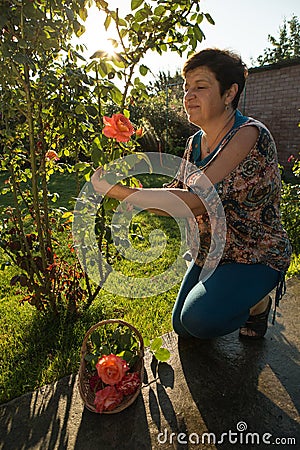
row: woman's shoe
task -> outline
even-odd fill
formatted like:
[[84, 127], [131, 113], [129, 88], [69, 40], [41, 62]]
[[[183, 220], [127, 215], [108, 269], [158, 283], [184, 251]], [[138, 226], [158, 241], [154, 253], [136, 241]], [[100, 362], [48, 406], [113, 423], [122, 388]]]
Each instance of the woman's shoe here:
[[[262, 313], [255, 315], [250, 315], [248, 319], [244, 325], [240, 328], [239, 336], [240, 338], [251, 339], [256, 340], [254, 339], [259, 339], [263, 338], [266, 333], [268, 326], [268, 318], [270, 311], [272, 303], [272, 300], [270, 296], [269, 298], [268, 305], [265, 311]], [[241, 333], [241, 328], [246, 328], [252, 331], [256, 334], [250, 335]]]

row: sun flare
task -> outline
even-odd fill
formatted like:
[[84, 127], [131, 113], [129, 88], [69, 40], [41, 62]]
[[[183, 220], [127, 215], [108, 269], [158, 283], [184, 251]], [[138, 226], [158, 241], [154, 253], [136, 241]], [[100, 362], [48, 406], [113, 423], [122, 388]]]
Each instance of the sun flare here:
[[94, 54], [98, 52], [100, 57], [101, 52], [106, 55], [114, 55], [117, 50], [117, 43], [115, 34], [115, 30], [111, 29], [106, 30], [104, 24], [105, 18], [105, 14], [97, 9], [94, 5], [89, 10], [87, 19], [84, 24], [86, 30], [84, 34], [78, 38], [74, 38], [74, 44], [82, 44], [86, 46], [86, 53], [89, 58]]

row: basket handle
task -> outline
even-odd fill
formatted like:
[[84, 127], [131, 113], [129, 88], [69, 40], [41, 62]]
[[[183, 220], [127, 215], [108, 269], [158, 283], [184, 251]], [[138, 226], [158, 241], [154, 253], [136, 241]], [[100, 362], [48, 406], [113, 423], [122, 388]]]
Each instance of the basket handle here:
[[118, 323], [128, 327], [129, 328], [136, 334], [139, 340], [140, 347], [140, 351], [142, 356], [144, 355], [144, 345], [142, 336], [138, 330], [132, 325], [120, 319], [108, 319], [99, 322], [92, 326], [87, 332], [84, 338], [81, 349], [81, 357], [84, 358], [86, 350], [86, 346], [88, 339], [93, 332], [100, 326], [111, 323]]

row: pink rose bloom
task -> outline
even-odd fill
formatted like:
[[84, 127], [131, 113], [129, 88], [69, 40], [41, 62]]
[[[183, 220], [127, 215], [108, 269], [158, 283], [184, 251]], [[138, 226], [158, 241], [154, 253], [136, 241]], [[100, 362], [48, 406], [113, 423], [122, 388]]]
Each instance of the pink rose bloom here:
[[108, 386], [103, 389], [96, 392], [94, 402], [97, 412], [101, 413], [104, 411], [110, 411], [114, 409], [121, 403], [123, 398], [123, 394], [120, 392], [118, 392], [114, 386]]
[[129, 369], [128, 363], [121, 358], [113, 354], [105, 355], [99, 359], [96, 365], [96, 368], [99, 376], [105, 384], [114, 385], [121, 381], [123, 377]]
[[140, 384], [140, 379], [138, 373], [134, 372], [135, 373], [130, 373], [126, 374], [122, 380], [116, 385], [116, 389], [120, 392], [125, 396], [133, 394], [139, 387], [141, 383]]
[[134, 133], [134, 129], [130, 121], [124, 115], [119, 113], [120, 114], [113, 114], [111, 118], [106, 116], [103, 117], [103, 122], [105, 126], [102, 131], [105, 136], [109, 138], [115, 138], [119, 142], [128, 142]]

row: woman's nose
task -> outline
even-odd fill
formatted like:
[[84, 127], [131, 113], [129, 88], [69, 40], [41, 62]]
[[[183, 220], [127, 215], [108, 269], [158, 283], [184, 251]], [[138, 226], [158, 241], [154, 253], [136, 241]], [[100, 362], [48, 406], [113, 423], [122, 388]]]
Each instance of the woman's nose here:
[[190, 90], [185, 91], [184, 98], [185, 101], [189, 100], [195, 97], [195, 94], [193, 90], [189, 89]]

